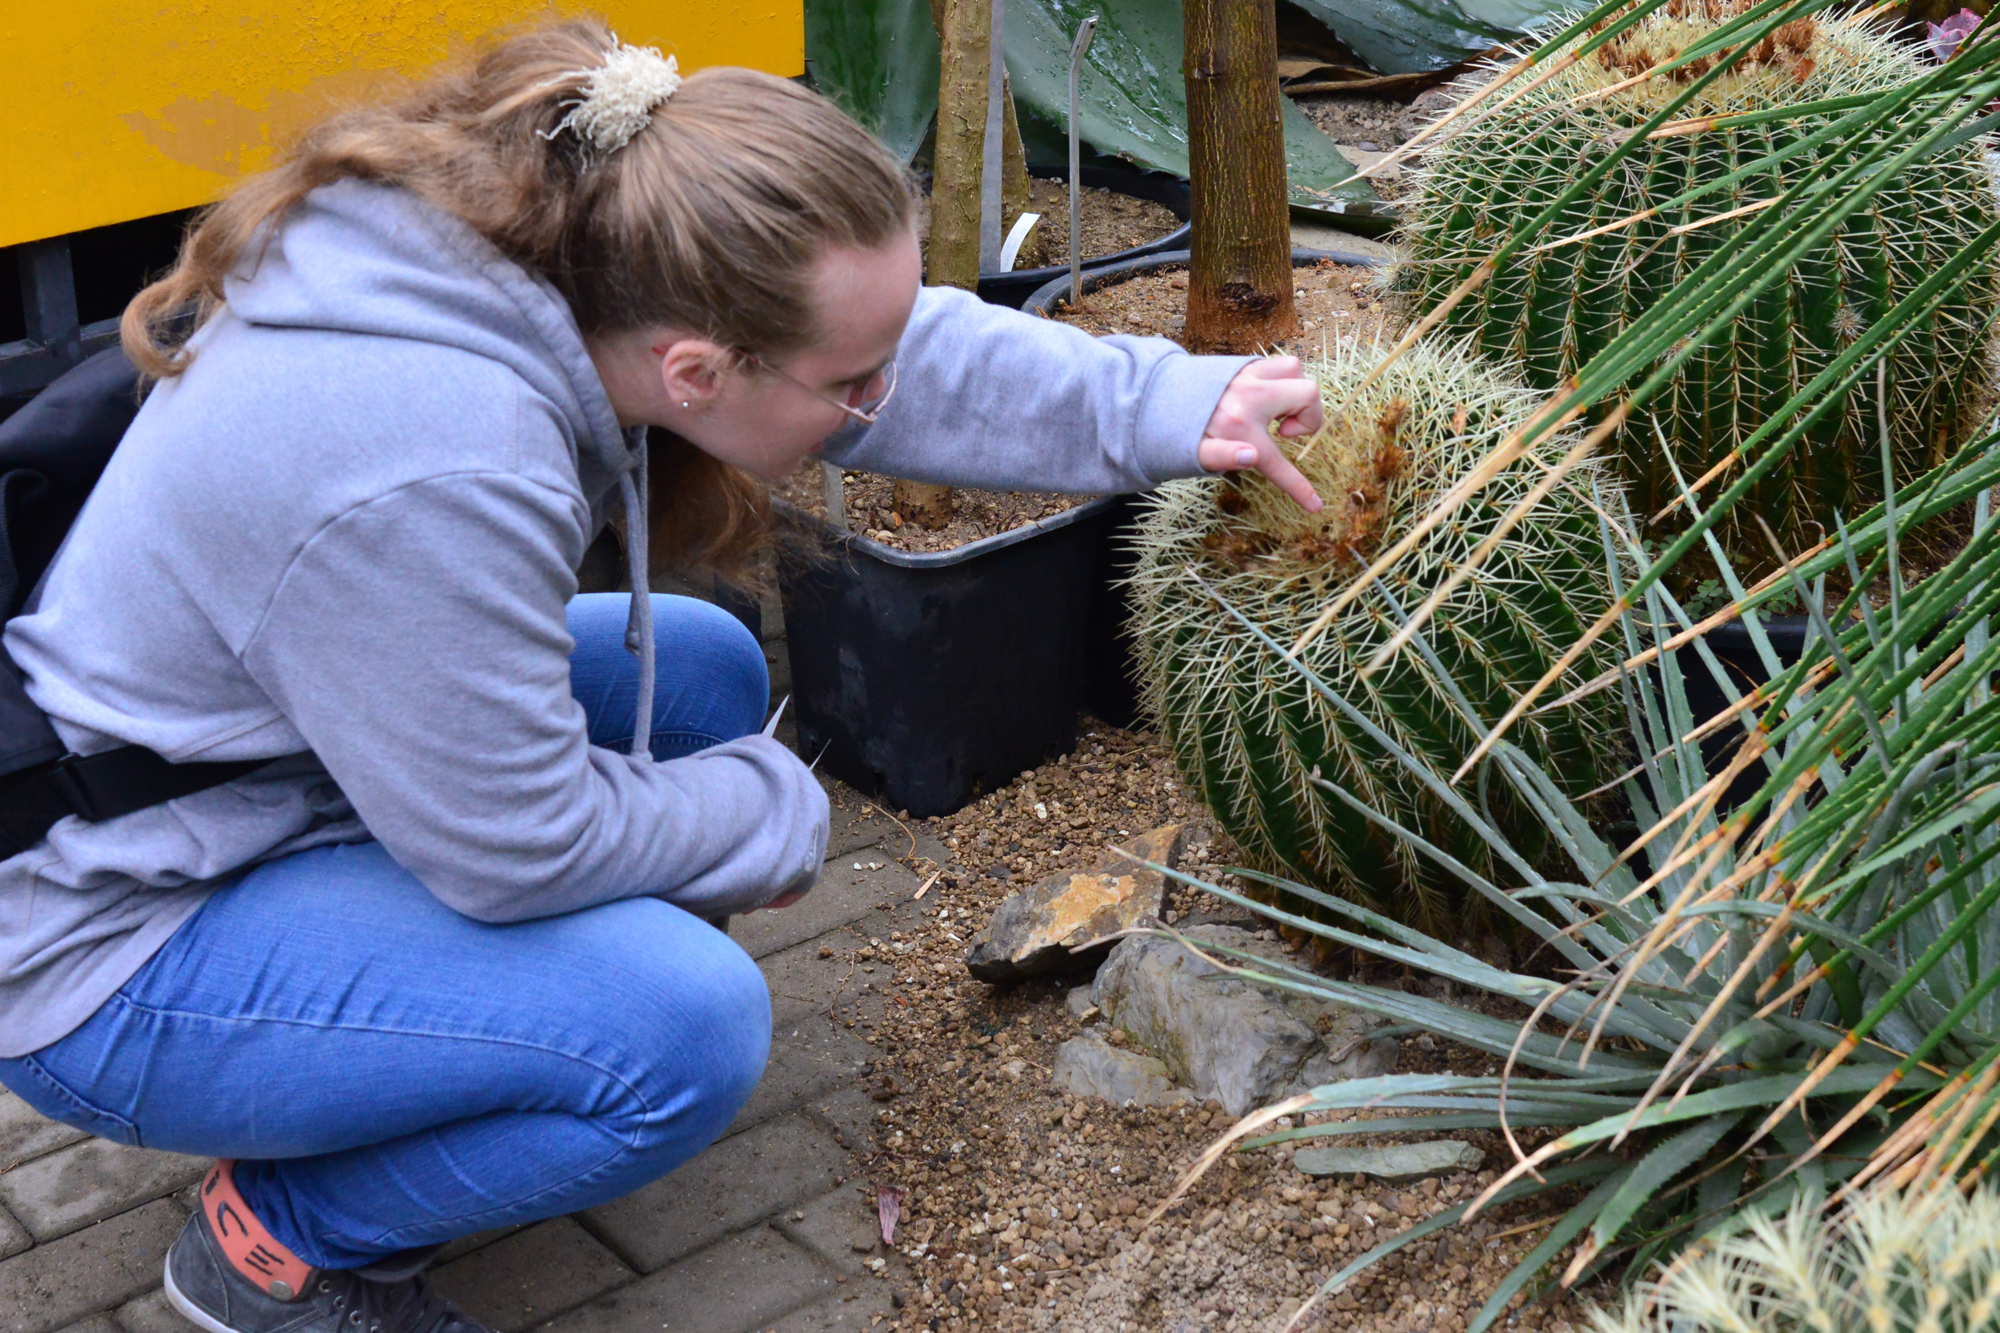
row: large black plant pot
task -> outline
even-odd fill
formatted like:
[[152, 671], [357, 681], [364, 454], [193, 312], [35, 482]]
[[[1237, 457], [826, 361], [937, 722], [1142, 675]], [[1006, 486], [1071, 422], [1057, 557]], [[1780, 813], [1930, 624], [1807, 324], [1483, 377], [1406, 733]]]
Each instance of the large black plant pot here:
[[[1184, 250], [1189, 244], [1190, 187], [1186, 180], [1166, 173], [1083, 166], [1080, 173], [1084, 187], [1099, 188], [1161, 204], [1183, 222], [1181, 226], [1149, 243], [1082, 261], [1086, 272], [1162, 252]], [[990, 303], [1019, 308], [1033, 294], [1054, 279], [1068, 276], [1067, 263], [980, 277], [976, 294]], [[1055, 226], [1066, 235], [1068, 220], [1066, 209], [1056, 215], [1044, 217], [1039, 227]], [[1067, 180], [1067, 170], [1035, 171], [1037, 177]]]
[[781, 563], [780, 578], [800, 752], [846, 782], [916, 816], [944, 815], [1073, 746], [1087, 675], [1086, 637], [1094, 589], [1101, 586], [1106, 533], [1124, 503], [1116, 497], [1095, 500], [1039, 522], [944, 552], [908, 554], [780, 505], [780, 520], [805, 535], [818, 558], [794, 556]]
[[[1737, 619], [1708, 631], [1702, 638], [1722, 666], [1739, 694], [1745, 694], [1770, 679], [1746, 627]], [[1731, 703], [1691, 644], [1676, 652], [1691, 715], [1697, 726], [1722, 713]], [[1809, 633], [1810, 618], [1805, 615], [1762, 617], [1762, 627], [1783, 668], [1799, 662]], [[1744, 735], [1741, 725], [1733, 721], [1700, 741], [1705, 768], [1711, 776], [1722, 774]], [[1753, 764], [1734, 779], [1719, 805], [1732, 810], [1752, 797], [1769, 775], [1762, 762]]]

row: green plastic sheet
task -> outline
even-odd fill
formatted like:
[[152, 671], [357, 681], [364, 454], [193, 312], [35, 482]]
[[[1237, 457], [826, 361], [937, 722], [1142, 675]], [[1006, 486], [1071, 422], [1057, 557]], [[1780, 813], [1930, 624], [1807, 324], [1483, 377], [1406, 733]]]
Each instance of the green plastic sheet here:
[[[1019, 111], [1059, 130], [1068, 124], [1068, 52], [1072, 35], [1084, 16], [1099, 15], [1099, 27], [1080, 77], [1080, 126], [1083, 139], [1095, 152], [1184, 177], [1188, 174], [1187, 112], [1181, 68], [1182, 16], [1179, 0], [1006, 0], [1007, 62]], [[907, 160], [922, 143], [936, 109], [939, 51], [927, 0], [808, 0], [805, 9], [807, 62], [817, 85]], [[1363, 231], [1381, 231], [1391, 218], [1372, 185], [1363, 179], [1342, 184], [1354, 167], [1287, 98], [1284, 103], [1287, 160], [1293, 203]]]

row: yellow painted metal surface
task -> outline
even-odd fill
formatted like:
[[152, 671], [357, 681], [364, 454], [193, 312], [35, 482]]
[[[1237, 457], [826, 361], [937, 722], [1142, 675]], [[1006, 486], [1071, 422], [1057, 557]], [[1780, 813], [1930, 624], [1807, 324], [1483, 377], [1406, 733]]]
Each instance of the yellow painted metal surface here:
[[[376, 96], [509, 28], [567, 12], [533, 0], [0, 0], [0, 246], [211, 202], [238, 177], [269, 164], [276, 146], [346, 104]], [[746, 65], [789, 76], [803, 72], [802, 0], [605, 0], [592, 9], [608, 18], [622, 39], [676, 55], [683, 70], [718, 64]]]

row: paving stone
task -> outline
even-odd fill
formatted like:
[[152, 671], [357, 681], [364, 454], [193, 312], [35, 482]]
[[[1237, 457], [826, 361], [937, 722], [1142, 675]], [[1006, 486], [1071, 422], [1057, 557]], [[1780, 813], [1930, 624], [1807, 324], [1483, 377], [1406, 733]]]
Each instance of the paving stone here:
[[433, 1261], [433, 1267], [439, 1268], [457, 1259], [524, 1229], [530, 1223], [521, 1223], [505, 1227], [483, 1231], [460, 1237], [445, 1244]]
[[876, 851], [871, 854], [845, 854], [827, 863], [815, 888], [800, 902], [775, 911], [761, 910], [735, 918], [730, 934], [753, 958], [762, 958], [871, 915], [879, 903], [909, 900], [921, 883], [908, 870]]
[[0, 1171], [14, 1164], [46, 1153], [90, 1137], [87, 1133], [44, 1117], [16, 1095], [0, 1089]]
[[71, 1325], [60, 1333], [123, 1333], [119, 1326], [109, 1314], [98, 1314]]
[[867, 1260], [882, 1250], [879, 1215], [875, 1204], [851, 1187], [839, 1187], [780, 1215], [776, 1225], [788, 1236], [836, 1268], [857, 1276], [868, 1276]]
[[858, 1087], [849, 1087], [813, 1101], [805, 1108], [808, 1114], [832, 1133], [836, 1142], [853, 1151], [865, 1153], [872, 1149], [875, 1141], [874, 1125], [877, 1113], [881, 1108], [866, 1091]]
[[759, 1333], [792, 1311], [824, 1300], [840, 1291], [833, 1274], [809, 1254], [772, 1229], [762, 1226], [699, 1252], [673, 1266], [588, 1303], [540, 1327], [543, 1333]]
[[[835, 936], [807, 941], [759, 959], [771, 996], [774, 1027], [781, 1028], [806, 1014], [826, 1014], [835, 998], [858, 987], [863, 978], [849, 957], [858, 940], [852, 936]], [[819, 958], [820, 948], [832, 948], [831, 957]]]
[[795, 1115], [727, 1137], [678, 1171], [623, 1198], [585, 1213], [586, 1220], [626, 1259], [649, 1273], [769, 1214], [825, 1192], [844, 1172], [847, 1156], [826, 1132], [804, 1117]]
[[103, 1139], [91, 1139], [25, 1163], [0, 1176], [0, 1202], [25, 1225], [38, 1243], [47, 1241], [197, 1182], [210, 1164], [207, 1159], [123, 1146]]
[[[894, 854], [901, 854], [909, 845], [909, 840], [898, 826], [872, 803], [853, 789], [835, 779], [827, 779], [830, 808], [827, 858], [846, 856], [870, 847], [885, 846]], [[892, 833], [899, 840], [892, 843], [886, 841]]]
[[172, 1307], [163, 1290], [156, 1289], [125, 1304], [116, 1311], [116, 1321], [125, 1333], [196, 1333], [197, 1327]]
[[518, 1232], [431, 1272], [436, 1291], [478, 1322], [506, 1333], [532, 1326], [633, 1279], [636, 1275], [570, 1217], [550, 1220]]
[[787, 1113], [812, 1098], [826, 1094], [860, 1077], [877, 1056], [874, 1048], [830, 1020], [810, 1014], [776, 1030], [769, 1064], [759, 1086], [728, 1132], [734, 1133]]
[[880, 1281], [856, 1282], [851, 1280], [842, 1294], [789, 1315], [770, 1326], [768, 1333], [849, 1333], [870, 1328], [878, 1317], [887, 1317], [892, 1310], [888, 1284]]
[[109, 1310], [159, 1283], [164, 1254], [187, 1216], [174, 1200], [162, 1199], [0, 1262], [0, 1333], [52, 1333], [92, 1314]]
[[25, 1228], [9, 1215], [4, 1209], [0, 1209], [0, 1259], [6, 1258], [29, 1248], [33, 1243], [32, 1239]]

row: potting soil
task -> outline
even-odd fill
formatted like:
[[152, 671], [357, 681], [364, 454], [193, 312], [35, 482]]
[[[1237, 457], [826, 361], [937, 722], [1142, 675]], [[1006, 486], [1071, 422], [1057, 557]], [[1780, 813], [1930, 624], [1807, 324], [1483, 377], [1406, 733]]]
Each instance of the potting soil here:
[[[1095, 259], [1156, 240], [1180, 226], [1180, 220], [1162, 204], [1098, 187], [1084, 187], [1079, 202], [1080, 228], [1084, 258]], [[1032, 178], [1030, 211], [1041, 214], [1041, 220], [1026, 239], [1014, 265], [1016, 271], [1069, 263], [1068, 189], [1065, 182]], [[929, 199], [927, 195], [918, 200], [918, 234], [921, 246], [927, 251], [929, 232]]]
[[[1087, 502], [1094, 497], [1041, 493], [998, 493], [953, 487], [954, 516], [942, 528], [925, 529], [896, 510], [893, 479], [865, 472], [847, 472], [844, 488], [849, 529], [895, 549], [910, 552], [947, 551], [1045, 519]], [[778, 496], [795, 507], [822, 519], [826, 516], [825, 491], [821, 462], [815, 458], [775, 489]]]
[[[1487, 1151], [1487, 1169], [1398, 1187], [1361, 1177], [1314, 1179], [1295, 1170], [1282, 1150], [1232, 1155], [1152, 1228], [1141, 1225], [1203, 1148], [1231, 1124], [1215, 1104], [1129, 1110], [1056, 1092], [1049, 1079], [1056, 1048], [1090, 1022], [1064, 1002], [1077, 976], [994, 988], [967, 976], [964, 945], [1008, 892], [1056, 872], [1084, 869], [1109, 845], [1173, 820], [1192, 825], [1183, 869], [1211, 879], [1237, 855], [1153, 736], [1086, 724], [1076, 753], [1034, 770], [950, 816], [911, 823], [909, 867], [930, 883], [918, 928], [857, 939], [847, 950], [852, 978], [830, 1012], [880, 1050], [867, 1081], [878, 1108], [864, 1190], [903, 1189], [891, 1316], [885, 1329], [1274, 1333], [1329, 1274], [1405, 1226], [1473, 1196], [1510, 1157], [1497, 1135], [1457, 1134]], [[1532, 1200], [1442, 1232], [1369, 1271], [1306, 1318], [1303, 1329], [1366, 1333], [1461, 1330], [1513, 1264], [1543, 1237], [1560, 1209]], [[1401, 1071], [1485, 1073], [1495, 1064], [1478, 1053], [1423, 1037], [1403, 1041]], [[1198, 890], [1171, 889], [1164, 910], [1169, 923], [1226, 920], [1261, 930], [1262, 922]], [[1506, 1328], [1560, 1330], [1581, 1323], [1572, 1299], [1549, 1306], [1521, 1304]], [[1368, 979], [1440, 997], [1441, 983], [1378, 967]], [[1406, 1141], [1412, 1136], [1355, 1136], [1338, 1142], [1354, 1146]]]
[[[1302, 326], [1299, 336], [1279, 342], [1271, 351], [1303, 357], [1318, 354], [1327, 338], [1349, 335], [1388, 341], [1401, 333], [1401, 325], [1385, 293], [1381, 292], [1379, 270], [1323, 262], [1293, 269], [1295, 300]], [[1188, 274], [1184, 267], [1148, 271], [1088, 294], [1079, 307], [1060, 307], [1052, 317], [1097, 335], [1118, 334], [1165, 337], [1179, 342], [1185, 319]]]

